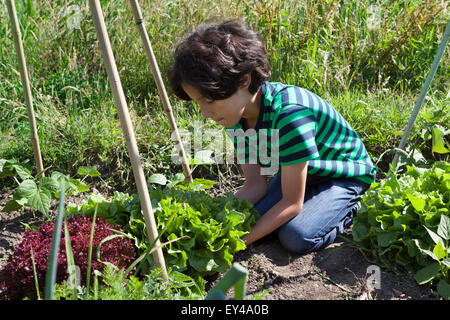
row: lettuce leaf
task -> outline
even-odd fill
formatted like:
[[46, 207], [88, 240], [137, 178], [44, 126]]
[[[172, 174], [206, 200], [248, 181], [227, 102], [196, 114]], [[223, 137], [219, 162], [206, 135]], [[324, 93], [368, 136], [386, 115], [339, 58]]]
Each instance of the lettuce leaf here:
[[436, 245], [429, 232], [437, 233], [439, 228], [441, 236], [447, 235], [448, 230], [446, 224], [440, 224], [442, 215], [445, 222], [450, 216], [450, 162], [435, 162], [431, 168], [426, 170], [412, 166], [407, 167], [407, 171], [401, 175], [391, 174], [387, 179], [377, 183], [373, 183], [370, 188], [363, 196], [361, 200], [361, 208], [355, 217], [352, 231], [353, 239], [369, 252], [374, 259], [384, 264], [386, 261], [395, 263], [408, 270], [419, 270], [433, 262], [432, 258], [427, 253], [432, 252]]
[[[228, 270], [232, 264], [233, 254], [246, 248], [245, 244], [242, 238], [249, 233], [257, 218], [257, 211], [253, 209], [253, 205], [247, 201], [240, 201], [230, 193], [224, 196], [212, 197], [204, 190], [213, 184], [201, 181], [191, 185], [177, 185], [169, 187], [159, 187], [149, 193], [158, 230], [167, 229], [160, 239], [161, 243], [167, 243], [163, 248], [166, 265], [177, 272], [182, 272], [197, 280], [198, 285], [204, 283], [204, 276]], [[113, 197], [107, 199], [103, 196], [91, 194], [83, 204], [79, 205], [68, 204], [67, 209], [68, 214], [79, 214], [92, 216], [97, 206], [97, 215], [106, 219], [111, 223], [122, 225], [124, 230], [133, 238], [140, 255], [144, 252], [149, 244], [144, 220], [141, 210], [138, 196], [119, 192], [115, 192]], [[149, 272], [153, 267], [153, 257], [149, 254], [146, 259], [142, 261], [140, 267], [143, 273]], [[175, 218], [168, 220], [176, 212]]]

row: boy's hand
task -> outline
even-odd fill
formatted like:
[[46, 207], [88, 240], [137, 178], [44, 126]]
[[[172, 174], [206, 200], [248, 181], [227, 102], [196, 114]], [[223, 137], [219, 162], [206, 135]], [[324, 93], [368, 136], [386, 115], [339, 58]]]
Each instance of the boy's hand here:
[[306, 184], [307, 170], [307, 162], [305, 162], [282, 167], [281, 178], [281, 183], [283, 198], [268, 211], [262, 215], [260, 219], [256, 223], [249, 234], [244, 238], [244, 242], [248, 245], [270, 233], [284, 224], [294, 217], [300, 212], [303, 205], [304, 196]]
[[240, 164], [245, 178], [245, 182], [243, 187], [236, 192], [235, 195], [239, 200], [247, 200], [254, 204], [255, 204], [266, 195], [268, 189], [266, 180], [265, 176], [261, 176], [261, 167], [256, 164]]

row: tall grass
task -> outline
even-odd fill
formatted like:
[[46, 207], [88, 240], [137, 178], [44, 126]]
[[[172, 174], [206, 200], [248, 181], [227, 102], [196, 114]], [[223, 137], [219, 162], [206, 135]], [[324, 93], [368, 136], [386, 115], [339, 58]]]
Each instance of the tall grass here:
[[[395, 88], [419, 89], [428, 71], [437, 49], [437, 45], [442, 37], [448, 17], [448, 4], [444, 1], [338, 1], [316, 0], [291, 1], [241, 0], [245, 7], [244, 12], [253, 26], [265, 35], [274, 68], [274, 76], [287, 82], [303, 85], [319, 93], [330, 91], [337, 93], [349, 88], [360, 87], [376, 89], [382, 87]], [[442, 69], [439, 78], [436, 82], [442, 87], [446, 81], [444, 68]], [[447, 53], [447, 66], [450, 55]]]
[[[216, 1], [196, 0], [166, 0], [156, 5], [154, 1], [145, 0], [140, 2], [150, 39], [161, 70], [164, 75], [170, 61], [170, 54], [180, 37], [199, 23], [217, 16], [242, 18], [263, 35], [273, 70], [272, 81], [280, 81], [305, 87], [323, 96], [339, 110], [358, 131], [375, 159], [384, 151], [397, 145], [423, 81], [429, 70], [449, 16], [448, 3], [443, 0], [379, 0], [344, 0], [340, 1], [318, 0], [287, 1], [261, 0]], [[128, 188], [132, 178], [126, 149], [114, 104], [98, 47], [97, 38], [87, 3], [79, 0], [37, 1], [16, 0], [33, 95], [44, 162], [56, 170], [74, 174], [74, 169], [81, 165], [98, 165], [101, 173], [109, 177], [108, 183]], [[170, 131], [129, 6], [126, 0], [104, 0], [102, 5], [109, 34], [130, 111], [146, 173], [158, 172], [167, 174], [182, 169], [171, 163], [170, 156], [173, 146], [170, 140]], [[4, 0], [0, 0], [0, 158], [33, 159], [21, 85]], [[445, 103], [448, 89], [450, 50], [446, 50], [429, 94], [437, 104]], [[188, 129], [196, 119], [202, 118], [196, 105], [171, 98], [178, 127]], [[78, 10], [75, 15], [67, 14], [75, 4]]]

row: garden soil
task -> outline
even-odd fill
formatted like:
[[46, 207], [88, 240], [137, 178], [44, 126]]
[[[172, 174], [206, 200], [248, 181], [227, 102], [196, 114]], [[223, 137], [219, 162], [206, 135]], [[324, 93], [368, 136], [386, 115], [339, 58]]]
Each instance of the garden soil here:
[[[237, 253], [233, 259], [248, 269], [247, 293], [248, 297], [261, 297], [265, 300], [368, 300], [426, 300], [439, 299], [439, 296], [428, 288], [418, 286], [410, 273], [398, 275], [388, 271], [381, 269], [379, 289], [368, 286], [368, 267], [372, 264], [363, 257], [358, 248], [351, 244], [347, 239], [352, 239], [350, 230], [344, 237], [321, 251], [303, 255], [298, 255], [283, 249], [275, 235], [270, 235], [256, 242], [243, 251]], [[27, 209], [20, 212], [0, 213], [0, 270], [7, 264], [7, 260], [13, 253], [15, 246], [22, 241], [23, 235], [27, 225], [41, 225], [44, 221], [41, 216]], [[13, 192], [8, 191], [0, 193], [0, 209], [9, 200]], [[222, 274], [207, 278], [207, 288], [211, 288], [220, 278]], [[77, 198], [68, 198], [68, 202], [79, 203], [84, 200], [82, 196]], [[231, 298], [234, 292], [228, 292]], [[53, 202], [52, 208], [56, 207]]]

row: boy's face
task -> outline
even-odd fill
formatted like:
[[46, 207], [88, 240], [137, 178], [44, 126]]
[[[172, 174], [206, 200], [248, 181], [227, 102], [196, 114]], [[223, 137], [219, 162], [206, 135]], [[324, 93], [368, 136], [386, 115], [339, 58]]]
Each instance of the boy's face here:
[[222, 100], [211, 100], [203, 96], [194, 86], [182, 82], [182, 89], [188, 94], [191, 99], [197, 103], [204, 117], [210, 118], [223, 127], [231, 127], [237, 124], [243, 116], [246, 110], [246, 107], [249, 103], [252, 95], [250, 93], [247, 86], [243, 86], [236, 91], [233, 95], [226, 99]]

